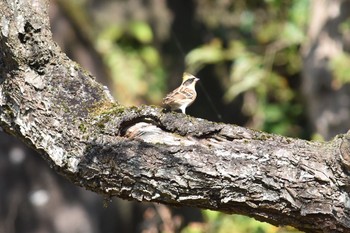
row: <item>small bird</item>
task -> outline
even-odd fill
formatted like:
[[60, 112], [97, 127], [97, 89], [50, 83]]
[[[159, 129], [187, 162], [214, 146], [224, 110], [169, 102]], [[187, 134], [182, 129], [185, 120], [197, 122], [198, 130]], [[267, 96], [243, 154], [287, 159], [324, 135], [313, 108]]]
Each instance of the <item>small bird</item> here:
[[193, 103], [196, 98], [197, 94], [195, 89], [195, 85], [199, 79], [194, 76], [190, 74], [185, 72], [183, 75], [183, 79], [181, 85], [176, 89], [169, 93], [163, 100], [163, 104], [167, 109], [176, 110], [180, 109], [184, 114], [187, 107]]

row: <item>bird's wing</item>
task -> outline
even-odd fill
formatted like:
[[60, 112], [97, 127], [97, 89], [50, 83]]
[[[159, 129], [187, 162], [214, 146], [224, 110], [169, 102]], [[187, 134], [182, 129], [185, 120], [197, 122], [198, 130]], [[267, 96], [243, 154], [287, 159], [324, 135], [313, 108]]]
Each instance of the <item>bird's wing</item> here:
[[187, 88], [181, 87], [179, 87], [172, 92], [167, 95], [163, 100], [163, 104], [166, 105], [180, 104], [184, 102], [188, 102], [192, 100], [194, 96], [194, 92]]

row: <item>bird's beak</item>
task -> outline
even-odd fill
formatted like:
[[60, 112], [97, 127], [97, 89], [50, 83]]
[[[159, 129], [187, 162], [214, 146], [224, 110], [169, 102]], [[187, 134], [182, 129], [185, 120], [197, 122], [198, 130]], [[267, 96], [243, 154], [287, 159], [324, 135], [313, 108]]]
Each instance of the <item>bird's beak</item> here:
[[195, 80], [196, 82], [200, 80], [200, 79], [196, 77]]

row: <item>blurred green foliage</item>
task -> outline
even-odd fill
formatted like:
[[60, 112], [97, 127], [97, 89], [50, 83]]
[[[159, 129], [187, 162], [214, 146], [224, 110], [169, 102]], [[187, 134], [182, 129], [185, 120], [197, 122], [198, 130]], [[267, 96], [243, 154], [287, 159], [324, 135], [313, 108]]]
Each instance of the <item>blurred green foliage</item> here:
[[349, 83], [350, 81], [349, 72], [350, 74], [350, 65], [349, 67], [350, 61], [350, 55], [347, 53], [343, 52], [337, 56], [332, 59], [331, 59], [329, 67], [332, 71], [334, 75], [332, 86], [337, 89], [344, 85], [345, 83]]
[[100, 31], [96, 40], [96, 46], [99, 52], [103, 55], [105, 64], [110, 72], [114, 84], [113, 91], [119, 101], [125, 105], [133, 105], [154, 103], [159, 102], [164, 92], [165, 84], [165, 71], [161, 60], [159, 51], [152, 45], [153, 39], [153, 33], [151, 28], [146, 22], [138, 21], [131, 21], [124, 25], [113, 24]]
[[[231, 66], [226, 79], [219, 79], [226, 88], [224, 100], [229, 103], [241, 94], [244, 98], [242, 111], [250, 120], [250, 127], [284, 135], [297, 137], [301, 136], [301, 129], [297, 126], [295, 121], [302, 113], [302, 105], [297, 97], [298, 93], [291, 85], [300, 74], [302, 61], [299, 49], [305, 38], [305, 31], [308, 19], [309, 0], [285, 1], [269, 0], [258, 3], [250, 1], [220, 1], [219, 7], [215, 7], [209, 4], [200, 11], [197, 18], [210, 27], [213, 32], [213, 39], [207, 43], [196, 48], [189, 52], [186, 57], [187, 69], [195, 73], [209, 64], [217, 64], [230, 62]], [[214, 14], [210, 14], [211, 10], [218, 11]], [[218, 14], [222, 17], [213, 17]]]
[[270, 225], [270, 224], [252, 220], [251, 218], [245, 216], [239, 215], [228, 215], [214, 211], [206, 210], [202, 212], [205, 218], [205, 223], [201, 224], [193, 224], [188, 226], [181, 231], [181, 233], [301, 233], [301, 232], [291, 227], [278, 227]]
[[[343, 53], [332, 59], [330, 63], [330, 68], [333, 72], [335, 77], [336, 87], [339, 87], [338, 88], [342, 85], [350, 82], [350, 77], [346, 74], [349, 74], [349, 68], [350, 54], [347, 52], [343, 52]], [[346, 37], [350, 34], [350, 19], [345, 19], [340, 25], [339, 29], [340, 33]]]

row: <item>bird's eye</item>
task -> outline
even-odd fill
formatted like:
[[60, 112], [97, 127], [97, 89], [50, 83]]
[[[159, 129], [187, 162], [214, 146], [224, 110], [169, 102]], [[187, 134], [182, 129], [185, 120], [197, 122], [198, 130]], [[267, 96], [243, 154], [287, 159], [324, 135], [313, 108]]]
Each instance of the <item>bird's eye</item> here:
[[185, 85], [190, 85], [194, 80], [195, 79], [191, 78], [187, 80], [182, 84]]

